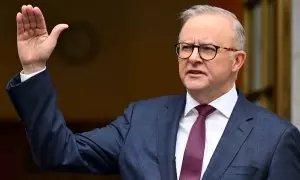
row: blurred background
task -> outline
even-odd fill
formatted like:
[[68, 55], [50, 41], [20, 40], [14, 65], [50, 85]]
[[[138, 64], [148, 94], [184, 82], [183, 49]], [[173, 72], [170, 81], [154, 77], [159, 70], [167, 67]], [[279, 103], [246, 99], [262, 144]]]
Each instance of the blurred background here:
[[280, 116], [300, 127], [300, 94], [300, 82], [296, 77], [300, 77], [300, 51], [300, 22], [295, 19], [300, 17], [300, 0], [187, 0], [183, 1], [177, 0], [169, 1], [153, 0], [149, 1], [137, 0], [124, 1], [68, 0], [54, 0], [50, 1], [42, 0], [11, 0], [2, 2], [0, 16], [2, 24], [0, 28], [0, 51], [1, 55], [0, 66], [0, 137], [0, 179], [23, 180], [55, 179], [74, 180], [87, 180], [91, 179], [114, 180], [120, 179], [118, 175], [109, 175], [95, 176], [64, 173], [42, 172], [33, 162], [23, 126], [11, 104], [6, 93], [6, 86], [10, 78], [22, 70], [18, 59], [16, 43], [16, 24], [15, 17], [23, 4], [31, 4], [35, 6], [39, 6], [44, 14], [49, 33], [57, 23], [67, 23], [71, 27], [61, 35], [57, 46], [48, 64], [58, 95], [59, 105], [65, 116], [68, 126], [75, 132], [80, 132], [103, 126], [119, 115], [130, 102], [141, 99], [171, 94], [183, 93], [184, 89], [179, 79], [177, 67], [177, 61], [173, 46], [176, 41], [181, 24], [179, 18], [180, 12], [196, 4], [209, 4], [218, 6], [235, 13], [244, 26], [247, 34], [247, 61], [238, 78], [237, 85], [246, 95], [248, 99], [265, 107], [276, 113]]

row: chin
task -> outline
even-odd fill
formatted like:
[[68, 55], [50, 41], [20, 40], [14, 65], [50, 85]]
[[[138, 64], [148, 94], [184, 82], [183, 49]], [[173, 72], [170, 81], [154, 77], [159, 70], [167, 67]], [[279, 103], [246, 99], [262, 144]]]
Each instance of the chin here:
[[186, 89], [192, 91], [196, 91], [196, 90], [200, 91], [206, 89], [208, 87], [208, 83], [202, 82], [195, 82], [188, 81], [184, 82]]

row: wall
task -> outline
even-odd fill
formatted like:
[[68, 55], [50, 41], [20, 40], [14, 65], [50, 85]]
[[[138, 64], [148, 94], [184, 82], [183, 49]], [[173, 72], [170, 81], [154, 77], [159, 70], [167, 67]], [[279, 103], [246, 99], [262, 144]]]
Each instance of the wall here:
[[[180, 25], [178, 18], [180, 11], [199, 1], [194, 0], [173, 2], [172, 5], [163, 1], [140, 1], [136, 0], [115, 2], [111, 1], [102, 2], [88, 0], [84, 2], [67, 0], [65, 1], [35, 1], [35, 4], [40, 6], [43, 11], [50, 31], [56, 23], [70, 23], [70, 29], [65, 32], [66, 36], [76, 29], [75, 24], [81, 22], [88, 23], [96, 31], [99, 38], [99, 46], [94, 47], [99, 50], [94, 59], [85, 59], [85, 63], [78, 66], [72, 64], [73, 60], [61, 55], [61, 49], [71, 50], [60, 45], [55, 51], [49, 60], [48, 67], [51, 72], [59, 97], [59, 104], [66, 118], [73, 121], [82, 120], [83, 118], [94, 121], [95, 120], [112, 118], [121, 113], [130, 101], [169, 94], [182, 93], [183, 88], [177, 74], [177, 63], [173, 45], [176, 41]], [[6, 119], [16, 119], [16, 115], [9, 102], [4, 89], [7, 82], [12, 75], [19, 72], [21, 68], [18, 59], [16, 49], [15, 15], [22, 3], [15, 1], [6, 1], [6, 7], [0, 13], [3, 22], [7, 22], [6, 26], [1, 26], [0, 33], [5, 35], [0, 50], [3, 59], [0, 63], [1, 73], [0, 82], [2, 86], [0, 96], [0, 104], [1, 108], [0, 116]], [[70, 44], [72, 52], [80, 55], [79, 51], [90, 46], [88, 41], [86, 46]], [[79, 38], [85, 38], [87, 29], [82, 29], [83, 36], [70, 36], [80, 42], [86, 41]]]
[[[62, 173], [44, 172], [39, 169], [33, 162], [32, 158], [28, 144], [26, 140], [26, 135], [22, 126], [18, 123], [1, 123], [0, 128], [0, 139], [1, 143], [0, 156], [1, 161], [0, 166], [0, 179], [15, 180], [41, 180], [39, 179], [48, 180], [54, 180], [52, 179], [61, 180], [111, 180], [115, 180], [120, 179], [118, 175], [97, 175], [92, 176], [72, 173]], [[70, 126], [72, 130], [80, 132], [97, 126], [100, 127], [104, 124], [78, 124], [76, 125], [72, 125]]]

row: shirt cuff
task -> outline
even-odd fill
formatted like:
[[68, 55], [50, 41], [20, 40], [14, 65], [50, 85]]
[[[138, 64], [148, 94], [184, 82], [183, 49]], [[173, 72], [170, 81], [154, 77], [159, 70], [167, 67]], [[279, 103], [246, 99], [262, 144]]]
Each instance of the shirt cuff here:
[[44, 71], [45, 69], [46, 71], [46, 66], [45, 68], [37, 72], [36, 72], [29, 74], [24, 74], [22, 70], [20, 73], [20, 77], [22, 83], [23, 82], [36, 75]]

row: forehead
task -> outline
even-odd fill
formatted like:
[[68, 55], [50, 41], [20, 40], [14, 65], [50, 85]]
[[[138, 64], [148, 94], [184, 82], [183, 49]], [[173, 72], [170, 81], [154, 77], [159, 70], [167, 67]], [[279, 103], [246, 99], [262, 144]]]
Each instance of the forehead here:
[[180, 41], [184, 41], [196, 43], [209, 43], [228, 44], [232, 42], [233, 36], [232, 20], [228, 18], [221, 15], [213, 14], [206, 14], [202, 15], [197, 15], [188, 19], [184, 25], [183, 26], [180, 33], [179, 38]]

